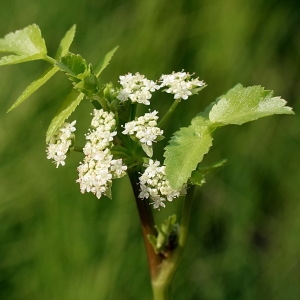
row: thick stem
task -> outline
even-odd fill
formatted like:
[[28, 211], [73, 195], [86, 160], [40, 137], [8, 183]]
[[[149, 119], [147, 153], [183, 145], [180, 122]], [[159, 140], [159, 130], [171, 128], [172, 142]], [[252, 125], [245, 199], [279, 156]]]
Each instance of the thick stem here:
[[162, 285], [156, 284], [152, 282], [153, 298], [153, 300], [168, 300], [172, 298], [170, 296], [169, 285], [163, 284]]
[[155, 223], [154, 222], [153, 214], [150, 207], [148, 202], [140, 199], [138, 196], [139, 194], [138, 177], [138, 173], [134, 171], [129, 173], [131, 184], [134, 192], [142, 229], [143, 238], [146, 250], [148, 261], [150, 271], [151, 279], [156, 277], [159, 270], [158, 266], [162, 263], [162, 257], [155, 253], [153, 246], [150, 243], [148, 239], [148, 235], [156, 235]]
[[186, 244], [188, 229], [190, 221], [190, 215], [192, 206], [192, 202], [194, 193], [194, 186], [189, 186], [184, 202], [180, 228], [178, 245], [176, 249], [166, 258], [162, 261], [158, 275], [154, 278], [152, 278], [152, 287], [154, 295], [154, 300], [166, 300], [170, 299], [169, 290], [173, 277], [178, 267], [183, 254], [184, 249]]
[[169, 300], [170, 298], [169, 290], [172, 279], [181, 259], [186, 242], [191, 209], [194, 187], [189, 187], [184, 203], [182, 217], [179, 236], [178, 246], [166, 257], [155, 253], [154, 248], [149, 241], [148, 236], [152, 235], [156, 236], [156, 232], [153, 214], [148, 202], [139, 199], [138, 172], [133, 170], [129, 175], [132, 187], [134, 192], [142, 229], [143, 237], [147, 255], [151, 278], [151, 282], [154, 300]]

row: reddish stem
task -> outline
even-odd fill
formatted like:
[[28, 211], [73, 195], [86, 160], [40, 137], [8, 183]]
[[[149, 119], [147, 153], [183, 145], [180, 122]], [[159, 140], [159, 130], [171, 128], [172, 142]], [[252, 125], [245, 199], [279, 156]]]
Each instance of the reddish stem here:
[[148, 262], [150, 271], [151, 279], [154, 279], [157, 275], [159, 270], [159, 266], [160, 266], [163, 259], [160, 255], [156, 254], [153, 247], [149, 241], [148, 235], [156, 235], [155, 224], [152, 211], [150, 206], [148, 202], [139, 198], [138, 196], [140, 192], [138, 182], [138, 176], [137, 172], [131, 172], [129, 175], [134, 194], [136, 201], [137, 206], [141, 224], [144, 243], [145, 245]]

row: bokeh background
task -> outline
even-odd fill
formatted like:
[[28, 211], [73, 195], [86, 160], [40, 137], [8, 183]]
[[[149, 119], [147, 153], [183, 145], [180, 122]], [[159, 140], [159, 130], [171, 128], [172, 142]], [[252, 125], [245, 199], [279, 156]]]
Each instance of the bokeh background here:
[[[233, 299], [300, 299], [300, 171], [299, 164], [300, 142], [300, 86], [299, 82], [300, 52], [300, 3], [295, 0], [278, 1], [200, 0], [132, 0], [124, 1], [92, 0], [88, 1], [0, 0], [0, 36], [34, 23], [41, 27], [50, 54], [54, 54], [60, 39], [73, 24], [77, 24], [77, 35], [70, 50], [83, 55], [90, 62], [97, 63], [105, 53], [116, 45], [121, 46], [103, 75], [103, 80], [116, 82], [119, 75], [129, 72], [139, 72], [154, 80], [162, 74], [184, 69], [195, 73], [208, 83], [208, 87], [199, 95], [182, 104], [167, 132], [171, 132], [187, 124], [192, 117], [214, 99], [239, 82], [246, 86], [260, 84], [286, 99], [296, 112], [296, 116], [274, 116], [241, 126], [228, 126], [215, 134], [214, 147], [207, 160], [213, 162], [227, 157], [228, 161], [224, 167], [208, 177], [206, 185], [198, 192], [194, 204], [187, 248], [172, 287], [174, 299], [197, 299], [210, 300]], [[8, 114], [6, 112], [25, 87], [47, 66], [42, 61], [0, 68], [0, 299], [10, 300], [137, 299], [151, 299], [149, 277], [135, 204], [126, 178], [118, 181], [113, 190], [114, 199], [98, 200], [91, 195], [81, 195], [76, 180], [76, 166], [82, 157], [77, 153], [68, 158], [67, 167], [57, 169], [45, 156], [45, 132], [58, 104], [68, 93], [70, 84], [63, 75], [57, 75], [19, 108]], [[76, 115], [85, 131], [88, 125], [90, 107], [87, 102]], [[156, 99], [155, 105], [160, 109], [166, 109], [171, 99]], [[174, 207], [159, 212], [167, 215]]]

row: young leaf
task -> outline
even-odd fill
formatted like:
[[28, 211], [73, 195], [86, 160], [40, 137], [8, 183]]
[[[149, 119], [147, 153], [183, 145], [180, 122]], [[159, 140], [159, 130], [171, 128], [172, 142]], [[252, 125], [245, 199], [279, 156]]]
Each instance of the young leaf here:
[[209, 126], [198, 125], [200, 126], [193, 125], [182, 128], [174, 134], [165, 150], [164, 157], [165, 157], [166, 175], [171, 187], [175, 189], [181, 188], [183, 184], [187, 182], [190, 177], [192, 172], [202, 160], [204, 156], [212, 145], [212, 138]]
[[176, 215], [170, 215], [162, 224], [155, 226], [157, 231], [157, 236], [151, 235], [147, 236], [149, 241], [153, 247], [155, 252], [155, 253], [159, 253], [163, 255], [167, 255], [169, 251], [175, 249], [177, 246], [178, 242], [179, 226], [177, 222], [176, 224], [176, 219], [177, 219]]
[[0, 59], [0, 65], [4, 65], [15, 64], [34, 60], [43, 59], [47, 56], [47, 51], [44, 39], [42, 37], [39, 27], [35, 24], [27, 26], [23, 29], [7, 34], [4, 38], [0, 39], [0, 52], [13, 53], [10, 55], [5, 56]]
[[57, 60], [66, 55], [67, 55], [68, 52], [75, 35], [76, 29], [76, 25], [73, 25], [66, 33], [62, 40], [61, 41], [55, 57]]
[[73, 89], [61, 105], [58, 110], [51, 122], [48, 128], [46, 135], [46, 143], [48, 143], [52, 137], [62, 125], [64, 122], [72, 113], [80, 103], [83, 98], [84, 98], [84, 94], [74, 90]]
[[9, 109], [7, 112], [9, 112], [17, 107], [22, 103], [31, 95], [38, 89], [48, 81], [48, 80], [60, 69], [55, 66], [48, 68], [44, 73], [29, 85], [22, 93], [14, 103]]
[[108, 65], [111, 59], [118, 48], [120, 46], [116, 46], [116, 47], [109, 51], [105, 56], [101, 64], [95, 69], [95, 73], [98, 78], [102, 72]]
[[201, 186], [206, 182], [205, 179], [205, 177], [203, 173], [197, 170], [196, 170], [192, 171], [192, 172], [191, 176], [189, 180], [192, 185], [195, 185], [200, 187]]
[[75, 89], [85, 94], [86, 96], [91, 97], [98, 92], [98, 79], [94, 73], [91, 64], [87, 65], [86, 61], [79, 55], [74, 54], [69, 52], [67, 55], [61, 58], [61, 62], [57, 62], [56, 65], [64, 72], [65, 72], [68, 77], [72, 83]]
[[57, 66], [64, 72], [65, 72], [68, 77], [73, 81], [78, 82], [83, 78], [85, 77], [84, 74], [89, 71], [89, 69], [85, 59], [80, 55], [78, 54], [74, 54], [69, 52], [69, 53], [61, 58], [61, 62], [57, 62]]
[[240, 125], [247, 122], [255, 120], [259, 118], [276, 114], [293, 114], [292, 108], [285, 106], [287, 102], [279, 97], [272, 97], [274, 92], [265, 89], [260, 86], [243, 87], [240, 83], [227, 92], [226, 94], [220, 97], [212, 107], [209, 113], [209, 118], [211, 122], [221, 126], [229, 124], [235, 124]]

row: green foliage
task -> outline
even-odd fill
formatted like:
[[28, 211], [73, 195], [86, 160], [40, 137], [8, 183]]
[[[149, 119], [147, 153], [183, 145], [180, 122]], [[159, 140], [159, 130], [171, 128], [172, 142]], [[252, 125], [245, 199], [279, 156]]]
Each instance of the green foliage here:
[[9, 108], [7, 112], [10, 112], [21, 104], [30, 96], [36, 91], [50, 79], [59, 69], [58, 67], [54, 66], [49, 68], [28, 86], [17, 99], [11, 107]]
[[108, 65], [113, 55], [118, 47], [114, 48], [105, 55], [103, 60], [96, 70], [96, 76], [93, 71], [91, 63], [88, 65], [81, 55], [68, 52], [74, 38], [76, 30], [76, 25], [73, 25], [66, 33], [60, 42], [55, 58], [48, 57], [45, 42], [41, 34], [40, 28], [35, 23], [22, 29], [8, 34], [2, 39], [0, 39], [0, 52], [10, 52], [16, 54], [2, 57], [0, 61], [0, 65], [15, 64], [39, 59], [43, 59], [53, 64], [53, 66], [49, 68], [26, 88], [14, 103], [8, 110], [9, 112], [17, 107], [42, 86], [54, 75], [60, 70], [66, 73], [66, 74], [73, 84], [74, 88], [61, 104], [50, 124], [46, 134], [46, 141], [48, 142], [58, 129], [72, 113], [84, 98], [86, 96], [91, 97], [99, 91], [98, 78], [102, 72]]
[[103, 60], [99, 65], [99, 66], [95, 68], [95, 73], [98, 78], [102, 72], [109, 64], [114, 54], [117, 50], [119, 47], [120, 46], [116, 46], [105, 55]]
[[191, 126], [182, 128], [174, 134], [165, 150], [164, 157], [165, 155], [166, 174], [172, 188], [179, 188], [188, 181], [191, 175], [192, 171], [196, 169], [198, 163], [202, 161], [203, 157], [209, 150], [212, 145], [212, 137], [209, 130], [209, 127], [205, 126], [196, 127], [192, 125]]
[[[9, 109], [7, 112], [9, 112], [17, 107], [42, 86], [60, 69], [56, 65], [49, 68], [28, 86], [22, 93], [15, 102]], [[56, 59], [59, 59], [68, 53], [69, 48], [73, 40], [75, 33], [76, 27], [74, 24], [70, 29], [65, 35], [61, 41], [56, 54]], [[10, 39], [14, 44], [16, 36], [13, 35], [9, 38], [7, 42], [10, 42]], [[34, 25], [35, 30], [40, 34], [40, 30], [38, 26]], [[28, 26], [23, 30], [28, 31]], [[18, 38], [20, 34], [18, 34], [17, 36]], [[43, 39], [43, 43], [45, 43], [44, 41]]]
[[51, 138], [57, 131], [69, 116], [73, 113], [76, 108], [84, 98], [84, 94], [79, 92], [75, 90], [72, 90], [62, 103], [57, 111], [50, 124], [47, 131], [46, 136], [46, 142], [49, 142]]
[[201, 186], [206, 182], [205, 179], [205, 175], [206, 175], [211, 172], [218, 168], [223, 167], [227, 160], [226, 159], [222, 159], [224, 160], [218, 162], [211, 165], [206, 166], [202, 166], [199, 164], [196, 170], [192, 171], [192, 172], [191, 176], [189, 180], [192, 185]]
[[244, 123], [258, 119], [262, 117], [278, 114], [293, 114], [292, 108], [285, 106], [287, 102], [279, 97], [273, 97], [273, 91], [266, 90], [260, 86], [252, 86], [244, 88], [240, 83], [227, 92], [226, 94], [218, 98], [216, 102], [211, 109], [209, 113], [209, 120], [219, 126], [234, 124], [240, 125]]
[[[84, 98], [86, 95], [91, 97], [98, 92], [98, 81], [97, 77], [99, 77], [102, 71], [108, 66], [109, 62], [114, 54], [118, 47], [116, 47], [108, 52], [105, 56], [100, 66], [98, 71], [96, 72], [97, 76], [93, 73], [91, 65], [87, 65], [86, 61], [79, 55], [69, 53], [62, 58], [62, 62], [57, 64], [62, 71], [64, 71], [73, 83], [76, 90], [72, 90], [66, 98], [61, 104], [55, 115], [52, 120], [48, 128], [46, 135], [46, 142], [48, 142], [58, 129], [69, 117]], [[103, 87], [103, 88], [105, 92], [105, 87]]]
[[78, 54], [74, 54], [69, 52], [63, 58], [62, 56], [61, 62], [57, 63], [57, 64], [62, 71], [65, 72], [68, 77], [73, 81], [78, 82], [85, 77], [91, 72], [90, 70], [90, 66], [87, 65], [86, 61], [82, 56]]
[[0, 65], [5, 65], [14, 64], [36, 60], [45, 59], [47, 54], [47, 50], [44, 39], [42, 37], [39, 27], [35, 24], [28, 26], [21, 30], [18, 30], [12, 33], [7, 34], [4, 38], [0, 39], [0, 52], [13, 53], [12, 55], [5, 56], [0, 59]]
[[69, 49], [72, 43], [75, 36], [76, 30], [76, 25], [73, 25], [66, 33], [64, 37], [62, 39], [59, 45], [55, 58], [58, 60], [59, 60], [63, 57], [68, 54]]
[[65, 72], [68, 77], [72, 83], [75, 89], [85, 94], [90, 97], [98, 92], [98, 80], [96, 76], [93, 71], [91, 63], [88, 65], [81, 55], [77, 54], [69, 53], [63, 57], [62, 56], [61, 62], [58, 62], [57, 65], [63, 72]]
[[154, 248], [155, 252], [167, 256], [169, 251], [171, 251], [177, 247], [179, 230], [179, 224], [177, 223], [177, 219], [176, 215], [172, 215], [167, 218], [162, 224], [155, 226], [157, 230], [157, 234], [156, 236], [152, 235], [148, 235], [148, 238], [150, 242]]
[[240, 84], [238, 84], [224, 95], [218, 98], [216, 102], [208, 106], [203, 113], [201, 113], [192, 120], [190, 127], [182, 128], [174, 134], [165, 150], [165, 154], [166, 176], [173, 188], [179, 188], [186, 183], [197, 166], [202, 160], [204, 156], [212, 145], [212, 133], [217, 127], [232, 124], [238, 124], [238, 125], [264, 117], [276, 114], [293, 114], [292, 108], [285, 106], [286, 101], [278, 97], [272, 97], [273, 92], [265, 90], [263, 87], [259, 86], [244, 87]]
[[[86, 196], [82, 202], [74, 182], [64, 180], [67, 170], [53, 170], [49, 162], [40, 158], [38, 165], [31, 163], [43, 155], [43, 146], [35, 137], [44, 135], [44, 127], [37, 125], [37, 119], [49, 118], [48, 102], [44, 101], [28, 112], [30, 116], [20, 127], [20, 110], [8, 118], [4, 115], [1, 119], [1, 198], [1, 280], [0, 299], [74, 299], [78, 298], [101, 299], [149, 299], [150, 289], [145, 271], [146, 259], [139, 253], [143, 250], [135, 218], [135, 209], [125, 183], [119, 193], [114, 193], [114, 201], [98, 201]], [[221, 0], [212, 5], [203, 5], [204, 2], [175, 0], [166, 22], [166, 13], [169, 3], [158, 1], [129, 1], [121, 5], [106, 0], [98, 2], [77, 1], [67, 8], [65, 2], [56, 0], [48, 3], [29, 0], [20, 5], [8, 0], [0, 13], [3, 25], [1, 32], [19, 24], [29, 24], [37, 20], [50, 36], [55, 36], [76, 20], [82, 31], [78, 33], [78, 46], [97, 60], [100, 53], [116, 41], [123, 47], [109, 73], [109, 78], [118, 76], [121, 70], [141, 70], [150, 75], [165, 72], [171, 65], [176, 71], [184, 68], [204, 74], [211, 87], [206, 90], [201, 102], [194, 101], [180, 108], [181, 122], [187, 122], [186, 108], [197, 113], [205, 102], [221, 94], [238, 79], [245, 83], [260, 83], [284, 95], [295, 108], [299, 107], [299, 62], [298, 5], [296, 1], [276, 2], [255, 1], [251, 2], [232, 1], [228, 11], [228, 1]], [[230, 157], [230, 161], [217, 176], [213, 174], [203, 187], [193, 211], [193, 221], [189, 235], [189, 244], [173, 289], [178, 299], [298, 299], [300, 294], [298, 269], [299, 239], [299, 211], [298, 190], [300, 174], [297, 165], [299, 150], [299, 116], [292, 118], [267, 119], [242, 129], [230, 127], [226, 134], [216, 137], [215, 146], [222, 145], [222, 149], [216, 147], [213, 155]], [[16, 89], [16, 80], [22, 86], [29, 76], [36, 76], [32, 67], [25, 76], [6, 67], [1, 74], [1, 107], [6, 108], [11, 95]], [[41, 94], [45, 100], [51, 99], [52, 86], [47, 84]], [[25, 142], [25, 147], [16, 147], [16, 141]], [[173, 119], [173, 127], [178, 126], [178, 119]], [[122, 20], [122, 26], [116, 26], [116, 20]]]

